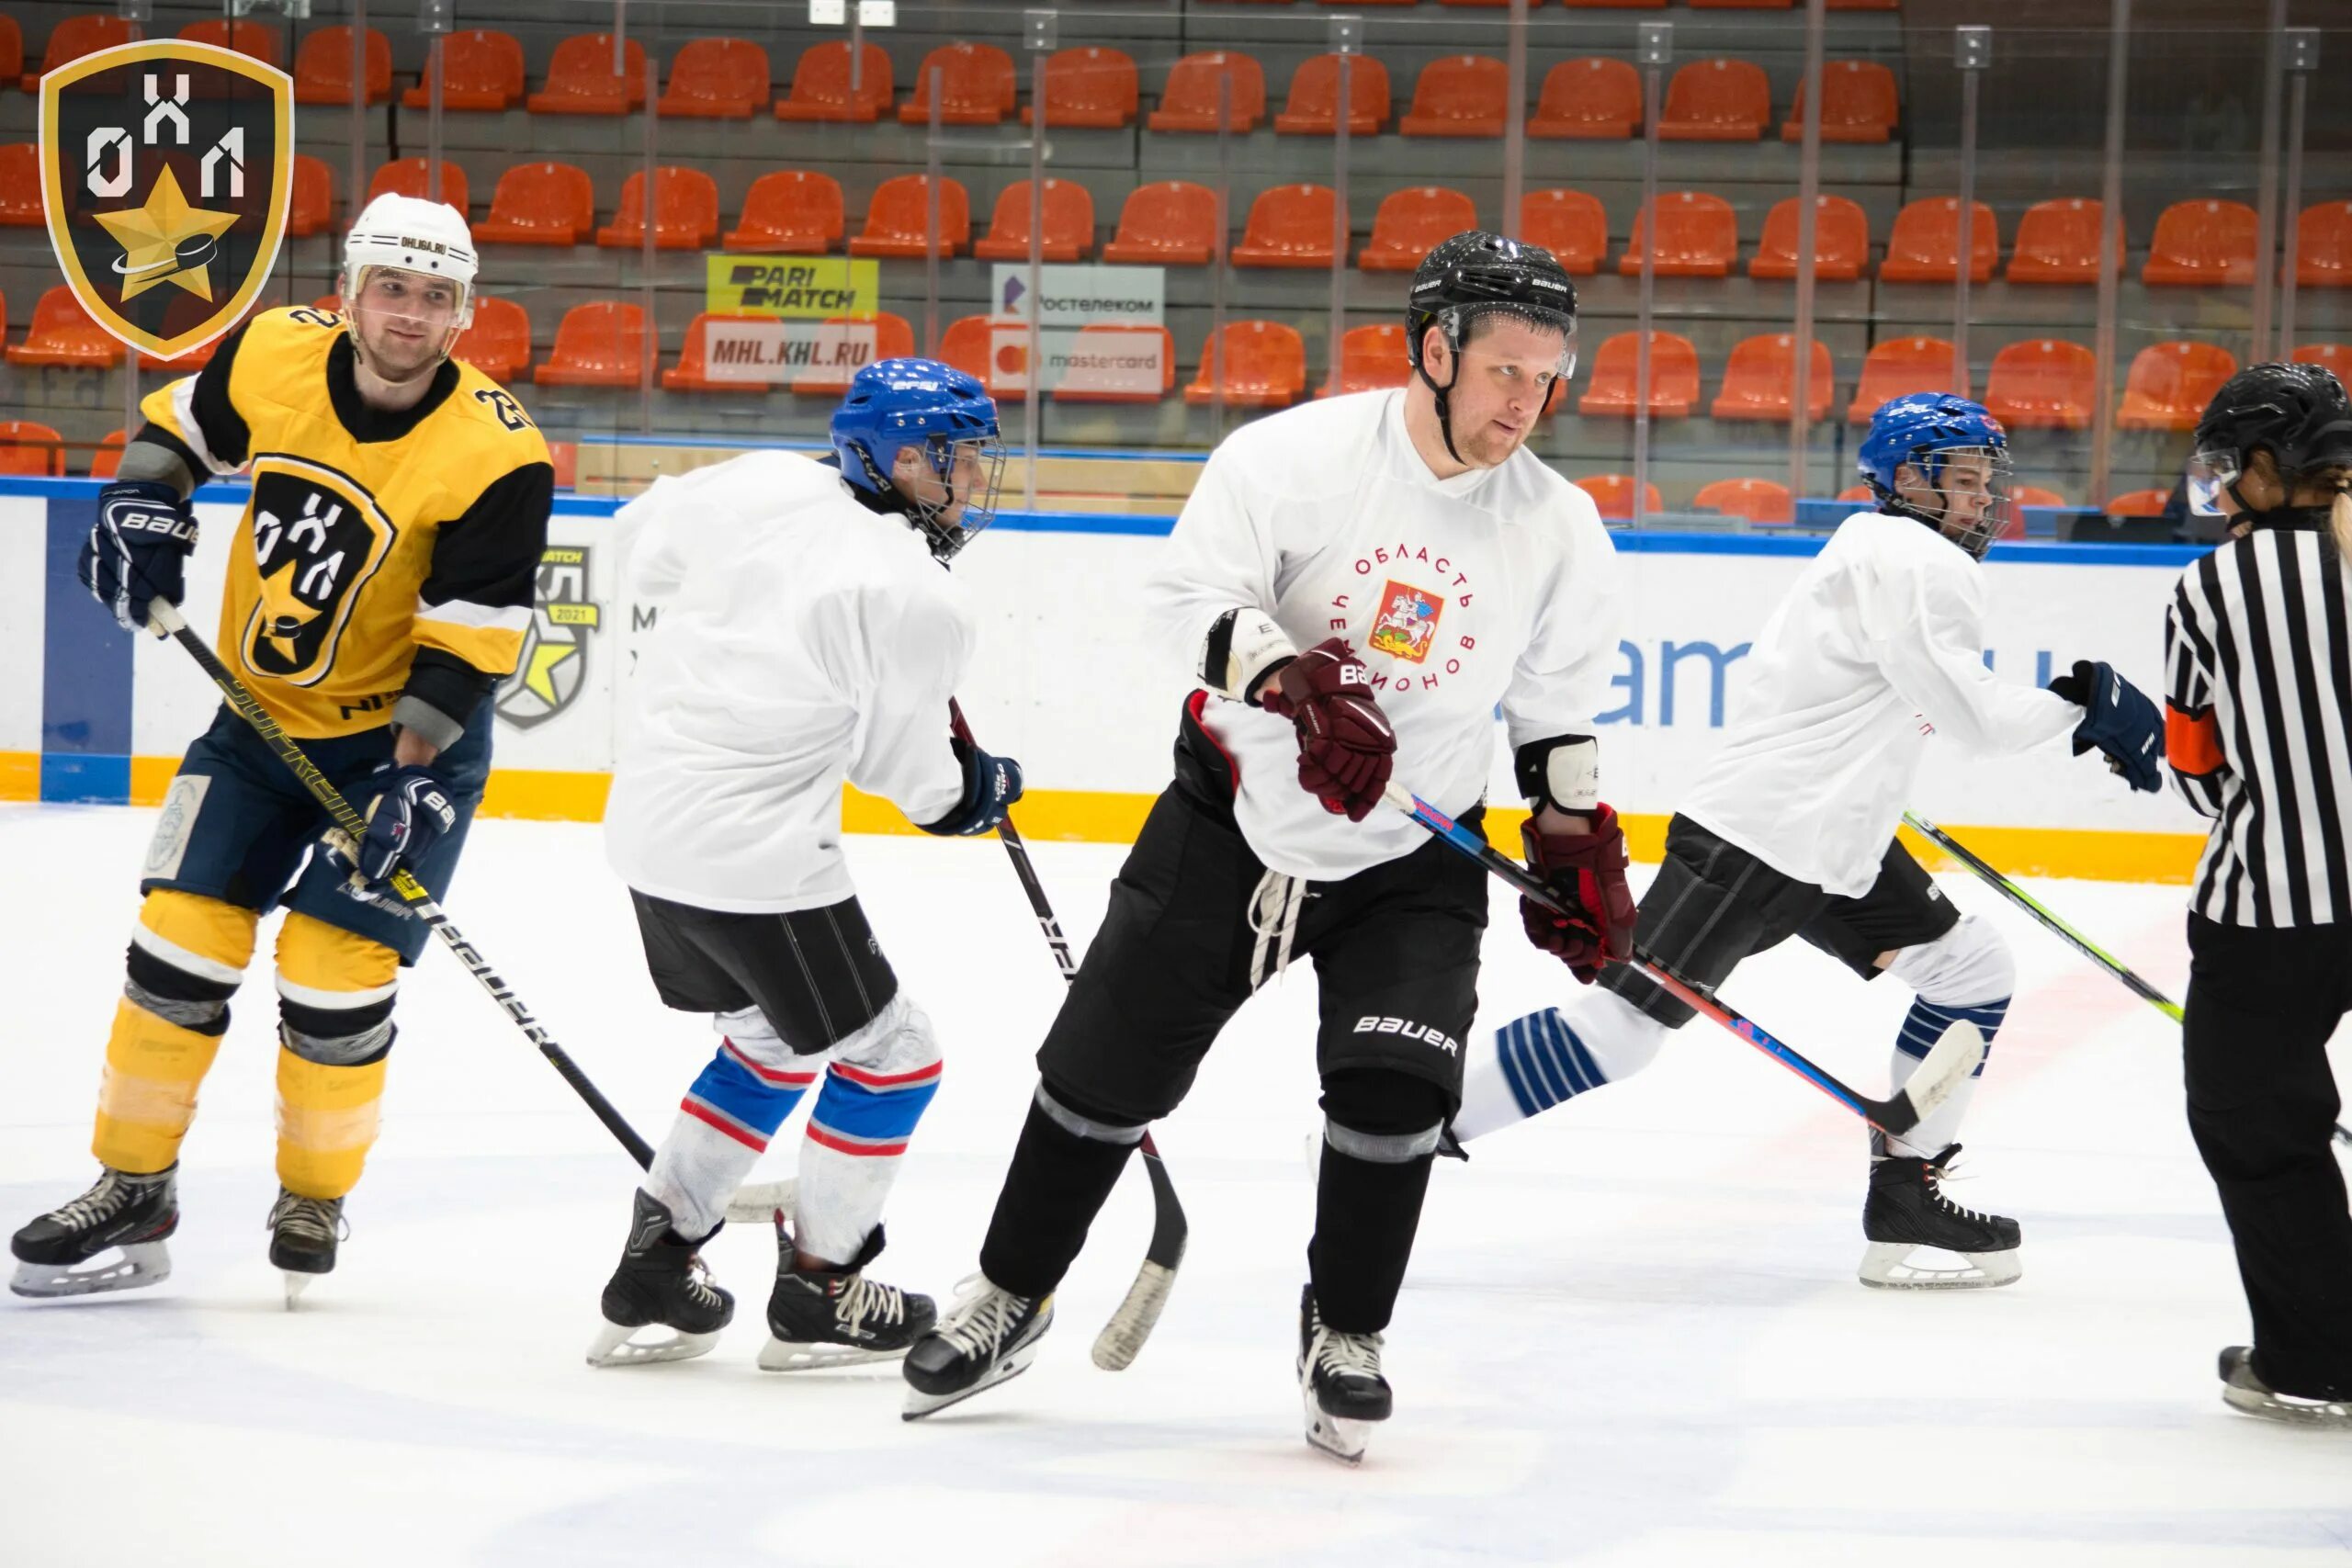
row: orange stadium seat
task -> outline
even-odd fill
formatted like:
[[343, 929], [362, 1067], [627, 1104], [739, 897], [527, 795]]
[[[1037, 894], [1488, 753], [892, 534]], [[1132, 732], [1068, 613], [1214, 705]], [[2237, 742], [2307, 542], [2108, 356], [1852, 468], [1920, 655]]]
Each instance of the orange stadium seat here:
[[511, 386], [522, 378], [531, 359], [531, 328], [527, 311], [519, 302], [503, 297], [481, 297], [475, 301], [473, 321], [460, 336], [453, 351], [455, 356], [469, 363], [500, 383]]
[[231, 20], [224, 17], [209, 17], [181, 27], [177, 35], [180, 39], [227, 49], [275, 67], [281, 63], [277, 30], [261, 22], [246, 19]]
[[873, 123], [889, 109], [894, 91], [888, 54], [870, 41], [863, 46], [855, 86], [852, 83], [850, 43], [838, 39], [811, 46], [799, 56], [787, 95], [775, 104], [775, 117], [786, 121]]
[[[37, 91], [40, 76], [90, 53], [136, 40], [138, 34], [133, 22], [116, 15], [90, 14], [63, 17], [53, 25], [47, 39], [40, 71], [23, 74], [20, 85], [26, 92]], [[22, 49], [20, 40], [17, 52], [21, 63]]]
[[2142, 275], [2142, 283], [2151, 286], [2241, 285], [2254, 282], [2257, 217], [2253, 208], [2239, 202], [2209, 198], [2175, 203], [2160, 213]]
[[1692, 62], [1678, 70], [1670, 80], [1659, 126], [1661, 139], [1682, 141], [1758, 141], [1771, 115], [1769, 81], [1761, 68], [1749, 61], [1718, 58]]
[[1216, 132], [1218, 126], [1221, 82], [1231, 84], [1227, 90], [1230, 134], [1246, 134], [1264, 117], [1265, 88], [1262, 66], [1254, 57], [1236, 51], [1214, 51], [1187, 55], [1178, 60], [1171, 68], [1159, 105], [1147, 118], [1151, 131]]
[[1567, 61], [1551, 67], [1544, 79], [1535, 113], [1527, 125], [1528, 136], [1541, 139], [1623, 140], [1635, 135], [1642, 127], [1644, 115], [1642, 77], [1629, 62], [1616, 59], [1595, 57]]
[[[315, 29], [303, 37], [298, 48], [294, 67], [295, 102], [303, 105], [348, 105], [352, 100], [352, 33], [349, 26], [339, 25]], [[391, 66], [389, 40], [381, 31], [369, 27], [364, 46], [365, 101], [370, 105], [387, 101], [390, 97]]]
[[1273, 119], [1277, 134], [1337, 134], [1340, 64], [1344, 57], [1348, 63], [1350, 108], [1348, 129], [1351, 137], [1376, 135], [1388, 120], [1391, 110], [1391, 83], [1385, 65], [1367, 55], [1322, 54], [1304, 61], [1291, 77], [1285, 107]]
[[1375, 213], [1370, 238], [1358, 255], [1358, 267], [1369, 271], [1412, 271], [1442, 240], [1479, 226], [1475, 203], [1466, 194], [1442, 186], [1421, 186], [1395, 191], [1382, 200]]
[[[2352, 386], [2352, 344], [2330, 343], [2304, 344], [2294, 349], [2290, 357], [2291, 362], [2314, 364], [2325, 367], [2348, 386]], [[0, 310], [0, 318], [5, 318], [5, 311]]]
[[2133, 357], [2117, 418], [2120, 429], [2192, 431], [2215, 392], [2239, 368], [2235, 357], [2216, 344], [2171, 340], [2148, 346]]
[[994, 321], [985, 314], [962, 317], [951, 322], [944, 329], [935, 358], [952, 367], [959, 369], [993, 388], [992, 357], [994, 344]]
[[[1919, 198], [1899, 209], [1888, 238], [1886, 256], [1880, 265], [1882, 281], [1913, 283], [1951, 283], [1957, 280], [1959, 210], [1957, 197]], [[1972, 283], [1989, 281], [1998, 253], [1997, 222], [1991, 208], [1981, 201], [1973, 203], [1971, 231]]]
[[[1846, 197], [1826, 194], [1817, 197], [1814, 242], [1816, 278], [1826, 281], [1846, 281], [1859, 278], [1868, 257], [1868, 223], [1861, 207]], [[1778, 201], [1768, 214], [1758, 251], [1748, 263], [1748, 276], [1758, 278], [1789, 279], [1798, 276], [1801, 209], [1797, 197]]]
[[[525, 58], [520, 41], [509, 33], [492, 29], [473, 28], [451, 32], [442, 39], [441, 79], [445, 111], [503, 112], [518, 105], [525, 97]], [[431, 99], [430, 80], [407, 89], [401, 99], [404, 108], [429, 109]]]
[[[378, 168], [370, 181], [366, 199], [370, 200], [386, 193], [422, 198], [427, 196], [429, 173], [425, 158], [413, 157], [388, 162]], [[445, 158], [440, 164], [441, 195], [438, 199], [465, 215], [469, 209], [469, 187], [464, 169]]]
[[747, 192], [738, 225], [724, 235], [723, 245], [729, 250], [774, 252], [784, 254], [824, 254], [843, 238], [845, 226], [843, 196], [837, 179], [815, 171], [787, 170], [760, 175]]
[[0, 474], [26, 477], [61, 477], [65, 474], [64, 449], [62, 434], [51, 426], [35, 422], [10, 420], [0, 423]]
[[[1723, 277], [1728, 275], [1737, 250], [1736, 216], [1727, 200], [1707, 192], [1684, 191], [1661, 194], [1653, 264], [1656, 276]], [[1625, 276], [1638, 276], [1650, 228], [1647, 210], [1637, 213], [1627, 249], [1619, 261], [1619, 272]]]
[[1521, 199], [1518, 236], [1524, 241], [1549, 250], [1566, 271], [1581, 276], [1596, 273], [1605, 257], [1608, 241], [1605, 211], [1597, 198], [1584, 192], [1560, 187], [1525, 192]]
[[[1080, 260], [1093, 249], [1095, 219], [1091, 192], [1081, 181], [1047, 177], [1043, 195], [1044, 233], [1042, 250], [1046, 261], [1069, 264]], [[1025, 260], [1030, 247], [1031, 182], [1024, 179], [1007, 186], [998, 198], [988, 232], [972, 246], [975, 257], [991, 260]]]
[[36, 303], [25, 343], [5, 349], [7, 363], [40, 367], [107, 368], [122, 363], [126, 352], [121, 343], [96, 324], [67, 286], [60, 285], [47, 289]]
[[571, 491], [576, 489], [578, 443], [571, 441], [551, 441], [548, 443], [556, 488], [560, 491]]
[[1294, 268], [1329, 267], [1334, 258], [1335, 192], [1326, 186], [1304, 184], [1275, 186], [1263, 191], [1251, 205], [1241, 243], [1231, 248], [1230, 258], [1236, 265]]
[[316, 298], [311, 302], [312, 309], [324, 313], [339, 315], [343, 310], [339, 293], [330, 291]]
[[[1047, 127], [1116, 129], [1134, 123], [1139, 108], [1139, 79], [1136, 61], [1117, 49], [1089, 46], [1057, 51], [1046, 59], [1044, 82]], [[1023, 106], [1020, 118], [1023, 124], [1032, 123], [1033, 106]]]
[[[1899, 115], [1895, 77], [1886, 65], [1866, 61], [1825, 62], [1820, 137], [1824, 143], [1883, 143], [1890, 141]], [[1789, 118], [1783, 122], [1781, 134], [1783, 141], [1799, 142], [1803, 141], [1805, 96], [1801, 79]]]
[[1209, 187], [1185, 181], [1165, 181], [1138, 186], [1124, 202], [1114, 239], [1102, 248], [1105, 262], [1166, 265], [1201, 265], [1213, 260], [1217, 245], [1218, 197]]
[[933, 49], [924, 58], [914, 75], [910, 99], [897, 109], [899, 122], [910, 125], [927, 124], [930, 118], [930, 94], [934, 72], [940, 79], [940, 119], [945, 125], [983, 126], [998, 124], [1014, 110], [1016, 81], [1012, 57], [1002, 49], [986, 43], [956, 42]]
[[2352, 287], [2352, 201], [2335, 200], [2307, 208], [2298, 216], [2296, 240], [2296, 282], [2302, 287], [2338, 288]]
[[322, 159], [300, 152], [294, 155], [287, 232], [289, 237], [308, 237], [332, 226], [334, 178], [331, 167]]
[[[1752, 335], [1735, 345], [1727, 361], [1723, 385], [1710, 410], [1716, 420], [1790, 422], [1792, 411], [1791, 383], [1794, 367], [1795, 342], [1791, 333]], [[1832, 359], [1827, 347], [1816, 339], [1812, 345], [1807, 418], [1817, 422], [1829, 412], [1833, 381]]]
[[1693, 508], [1745, 518], [1752, 525], [1770, 526], [1791, 525], [1794, 520], [1794, 502], [1787, 486], [1758, 478], [1734, 478], [1715, 480], [1701, 488], [1692, 498]]
[[936, 248], [944, 257], [957, 254], [968, 247], [970, 241], [969, 204], [966, 187], [956, 178], [942, 176], [938, 199], [938, 235], [930, 233], [928, 175], [905, 174], [884, 181], [876, 189], [868, 209], [862, 233], [849, 240], [849, 254], [854, 256], [921, 257]]
[[1873, 504], [1875, 500], [1873, 492], [1867, 484], [1857, 484], [1840, 491], [1835, 498], [1839, 503], [1856, 503]]
[[726, 37], [703, 37], [684, 42], [671, 62], [667, 85], [656, 106], [659, 117], [711, 119], [748, 119], [768, 103], [771, 90], [770, 63], [764, 49], [753, 40]]
[[1159, 360], [1158, 380], [1147, 388], [1148, 362], [1134, 370], [1098, 365], [1091, 359], [1069, 366], [1053, 394], [1056, 400], [1078, 403], [1136, 404], [1159, 402], [1173, 390], [1175, 364], [1172, 336], [1166, 328], [1142, 323], [1095, 322], [1081, 326], [1073, 345], [1076, 354], [1135, 359], [1148, 355]]
[[1385, 322], [1350, 328], [1342, 333], [1338, 361], [1317, 396], [1341, 395], [1368, 390], [1403, 388], [1408, 384], [1412, 374], [1408, 355], [1408, 338], [1404, 327], [1395, 322]]
[[[1633, 476], [1627, 474], [1605, 473], [1585, 476], [1574, 481], [1593, 502], [1601, 517], [1608, 521], [1630, 522], [1634, 516]], [[1645, 513], [1653, 513], [1663, 510], [1662, 499], [1656, 483], [1644, 486]]]
[[603, 32], [568, 37], [557, 45], [551, 56], [544, 89], [526, 97], [526, 107], [532, 114], [621, 116], [644, 106], [646, 58], [642, 45], [633, 36], [623, 39], [623, 71], [617, 75], [613, 71], [613, 35]]
[[[1593, 359], [1588, 388], [1577, 403], [1577, 412], [1585, 417], [1634, 417], [1643, 406], [1638, 394], [1639, 332], [1623, 332], [1603, 341]], [[1688, 338], [1670, 332], [1654, 331], [1651, 335], [1651, 377], [1647, 407], [1652, 418], [1682, 418], [1690, 414], [1700, 397], [1700, 369], [1695, 347]]]
[[13, 14], [0, 13], [0, 88], [19, 81], [23, 75], [23, 40], [20, 28]]
[[635, 388], [640, 384], [651, 345], [648, 321], [641, 308], [631, 301], [591, 301], [571, 308], [560, 320], [549, 356], [531, 373], [534, 384], [582, 387]]
[[1669, 0], [1565, 0], [1566, 5], [1571, 9], [1665, 9]]
[[[2006, 275], [2007, 282], [2032, 284], [2091, 284], [2098, 280], [2100, 200], [2076, 197], [2045, 200], [2030, 207], [2019, 219]], [[2113, 254], [2119, 266], [2123, 254], [2122, 236], [2118, 233]]]
[[521, 164], [503, 171], [496, 184], [487, 217], [472, 226], [478, 243], [570, 247], [592, 236], [595, 227], [593, 183], [585, 171], [572, 164], [549, 162]]
[[1790, 9], [1796, 4], [1796, 0], [1688, 0], [1693, 9], [1762, 9], [1778, 10]]
[[2169, 492], [2163, 489], [2144, 489], [2114, 495], [2106, 502], [2103, 510], [2109, 516], [2124, 517], [2154, 517], [2162, 515], [2169, 501]]
[[716, 316], [707, 312], [697, 312], [687, 326], [677, 365], [660, 371], [660, 381], [664, 390], [764, 395], [771, 389], [771, 383], [764, 379], [713, 378], [708, 374], [707, 332], [713, 321], [763, 321], [768, 318]]
[[1901, 7], [1902, 0], [1826, 0], [1826, 10], [1833, 12], [1843, 11], [1898, 11]]
[[857, 370], [882, 359], [910, 356], [917, 351], [911, 324], [903, 317], [886, 310], [874, 313], [827, 318], [820, 329], [817, 341], [818, 357], [834, 359], [833, 365], [815, 364], [795, 375], [790, 389], [797, 395], [840, 397], [845, 395]]
[[1515, 108], [1509, 101], [1509, 68], [1502, 60], [1482, 55], [1459, 55], [1432, 60], [1417, 76], [1410, 109], [1399, 119], [1398, 130], [1405, 136], [1455, 137], [1499, 137]]
[[2014, 343], [1998, 351], [1991, 363], [1984, 401], [1988, 411], [2004, 423], [2018, 428], [2083, 429], [2089, 425], [2098, 394], [2095, 355], [2089, 347], [2067, 340], [2040, 339]]
[[89, 476], [94, 479], [111, 479], [117, 477], [122, 451], [127, 442], [127, 432], [118, 429], [103, 437], [92, 457]]
[[0, 145], [0, 226], [40, 228], [45, 226], [45, 208], [40, 179], [38, 145], [30, 141]]
[[[653, 210], [654, 243], [657, 250], [697, 250], [715, 243], [720, 225], [717, 186], [711, 175], [697, 167], [659, 166], [655, 171]], [[643, 171], [629, 174], [623, 182], [614, 222], [595, 230], [595, 244], [608, 248], [639, 248], [644, 243], [646, 217]]]
[[1218, 401], [1221, 385], [1223, 401], [1230, 405], [1261, 408], [1284, 408], [1303, 395], [1306, 382], [1305, 349], [1299, 332], [1288, 325], [1269, 321], [1250, 320], [1227, 322], [1222, 334], [1222, 380], [1212, 380], [1211, 344], [1204, 342], [1197, 375], [1184, 390], [1187, 403], [1203, 404]]
[[1936, 336], [1913, 335], [1881, 341], [1871, 348], [1865, 359], [1855, 396], [1848, 408], [1849, 423], [1867, 423], [1879, 407], [1898, 397], [1923, 392], [1969, 394], [1965, 377], [1956, 375], [1954, 344]]

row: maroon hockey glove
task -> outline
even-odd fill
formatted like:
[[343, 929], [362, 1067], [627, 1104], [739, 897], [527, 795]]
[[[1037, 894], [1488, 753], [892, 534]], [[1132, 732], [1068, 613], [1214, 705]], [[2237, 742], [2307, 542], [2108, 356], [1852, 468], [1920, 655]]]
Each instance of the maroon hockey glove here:
[[1531, 819], [1521, 829], [1528, 865], [1573, 913], [1564, 914], [1523, 897], [1521, 905], [1524, 929], [1532, 945], [1561, 959], [1581, 983], [1591, 984], [1607, 963], [1631, 961], [1637, 908], [1624, 876], [1628, 857], [1614, 809], [1603, 804], [1593, 812], [1594, 828], [1590, 833], [1544, 832]]
[[1330, 811], [1360, 823], [1378, 805], [1391, 775], [1396, 742], [1394, 728], [1374, 699], [1364, 664], [1344, 639], [1333, 637], [1283, 665], [1258, 703], [1267, 711], [1293, 720], [1299, 739], [1299, 783]]

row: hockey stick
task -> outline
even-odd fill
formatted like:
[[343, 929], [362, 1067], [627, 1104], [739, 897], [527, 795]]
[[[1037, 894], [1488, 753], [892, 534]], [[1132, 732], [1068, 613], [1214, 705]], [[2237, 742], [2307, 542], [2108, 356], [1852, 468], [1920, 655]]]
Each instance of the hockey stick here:
[[[1117, 1371], [1130, 1365], [1143, 1347], [1164, 1309], [1189, 1238], [1189, 1224], [1156, 1145], [1147, 1130], [1139, 1145], [1153, 1196], [1154, 1224], [1144, 1263], [1122, 1303], [1098, 1335], [1092, 1349], [1092, 1360], [1102, 1371]], [[1079, 967], [1021, 835], [1008, 815], [996, 829], [1066, 984], [1075, 984]], [[968, 748], [977, 744], [959, 705], [950, 698], [951, 731]]]
[[[1946, 1031], [1904, 1087], [1885, 1100], [1861, 1094], [1738, 1013], [1637, 951], [1634, 962], [1673, 997], [1780, 1063], [1883, 1133], [1899, 1137], [1944, 1103], [1984, 1059], [1984, 1043], [1976, 1026], [1962, 1020]], [[1442, 841], [1476, 860], [1524, 896], [1557, 912], [1568, 913], [1552, 889], [1515, 861], [1495, 850], [1477, 831], [1465, 828], [1393, 783], [1385, 791], [1387, 803], [1414, 818]]]
[[[431, 928], [642, 1168], [651, 1164], [653, 1151], [536, 1019], [529, 1009], [458, 931], [410, 872], [401, 868], [390, 886], [413, 915]], [[342, 831], [355, 840], [364, 836], [367, 824], [268, 711], [167, 601], [158, 598], [150, 604], [150, 626], [172, 637], [193, 656], [232, 706], [285, 762]]]
[[[2184, 1010], [2150, 983], [2092, 942], [2007, 877], [1931, 821], [1913, 811], [1905, 811], [1903, 820], [2046, 928], [2177, 1023], [2184, 1021]], [[2337, 1142], [2352, 1146], [2352, 1130], [2339, 1122], [2333, 1131]]]

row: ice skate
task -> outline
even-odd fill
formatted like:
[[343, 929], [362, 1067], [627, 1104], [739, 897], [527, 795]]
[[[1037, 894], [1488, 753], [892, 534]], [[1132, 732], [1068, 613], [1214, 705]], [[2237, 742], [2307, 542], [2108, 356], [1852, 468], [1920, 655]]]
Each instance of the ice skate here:
[[342, 1199], [312, 1199], [281, 1189], [266, 1223], [273, 1235], [267, 1254], [271, 1264], [283, 1272], [287, 1309], [293, 1310], [314, 1278], [334, 1271], [339, 1241], [345, 1230]]
[[[1863, 1224], [1868, 1244], [1859, 1272], [1861, 1282], [1871, 1287], [1908, 1289], [1962, 1289], [1996, 1287], [2015, 1281], [2022, 1273], [2018, 1253], [2022, 1233], [2016, 1220], [1964, 1209], [1944, 1197], [1939, 1185], [1962, 1146], [1954, 1143], [1930, 1160], [1907, 1156], [1880, 1156], [1872, 1164]], [[1917, 1256], [1923, 1248], [1957, 1256], [1963, 1263], [1957, 1267]]]
[[[164, 1242], [176, 1226], [175, 1165], [151, 1176], [136, 1176], [106, 1167], [96, 1183], [85, 1194], [24, 1225], [12, 1237], [11, 1250], [18, 1263], [9, 1288], [16, 1294], [34, 1298], [59, 1298], [136, 1289], [158, 1283], [170, 1276], [170, 1259]], [[79, 1267], [109, 1251], [119, 1252], [116, 1259], [91, 1267]]]
[[2219, 1362], [2223, 1401], [2236, 1410], [2266, 1420], [2311, 1427], [2352, 1432], [2352, 1399], [2315, 1399], [2281, 1393], [2269, 1387], [2254, 1371], [2252, 1347], [2233, 1346], [2222, 1351]]
[[937, 1314], [932, 1299], [867, 1279], [863, 1270], [884, 1248], [883, 1230], [878, 1224], [852, 1263], [839, 1269], [804, 1269], [797, 1267], [794, 1239], [779, 1215], [775, 1226], [779, 1250], [778, 1272], [766, 1312], [771, 1337], [757, 1359], [761, 1369], [786, 1371], [832, 1368], [899, 1359], [933, 1325]]
[[1297, 1363], [1307, 1440], [1312, 1447], [1352, 1466], [1362, 1461], [1372, 1424], [1388, 1419], [1393, 1410], [1393, 1392], [1381, 1371], [1382, 1335], [1349, 1334], [1329, 1329], [1320, 1319], [1311, 1284], [1303, 1292], [1300, 1308], [1300, 1341]]
[[[695, 1247], [672, 1230], [670, 1211], [641, 1190], [635, 1196], [630, 1235], [620, 1264], [604, 1290], [601, 1305], [605, 1323], [587, 1352], [589, 1365], [600, 1367], [635, 1365], [689, 1359], [708, 1353], [732, 1316], [733, 1297], [711, 1282]], [[668, 1337], [639, 1341], [632, 1337], [638, 1330], [657, 1325], [671, 1331]]]
[[910, 1386], [902, 1419], [916, 1420], [1020, 1374], [1035, 1359], [1038, 1343], [1053, 1320], [1053, 1295], [1031, 1298], [1012, 1294], [976, 1274], [958, 1287], [958, 1301], [937, 1326], [916, 1340], [906, 1355], [903, 1373]]

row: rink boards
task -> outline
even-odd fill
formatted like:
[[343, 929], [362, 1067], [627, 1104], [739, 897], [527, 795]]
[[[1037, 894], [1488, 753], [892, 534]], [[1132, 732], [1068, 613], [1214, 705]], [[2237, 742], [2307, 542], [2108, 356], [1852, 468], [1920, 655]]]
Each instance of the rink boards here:
[[[1007, 516], [955, 567], [975, 593], [982, 646], [962, 700], [983, 745], [1021, 759], [1032, 786], [1019, 819], [1032, 837], [1114, 841], [1129, 839], [1164, 781], [1189, 650], [1158, 645], [1139, 621], [1140, 587], [1165, 547], [1165, 518], [1053, 514]], [[96, 481], [0, 478], [0, 799], [148, 803], [159, 800], [186, 743], [209, 721], [218, 694], [181, 649], [120, 632], [74, 577]], [[1625, 592], [1615, 679], [1601, 722], [1605, 795], [1625, 815], [1636, 855], [1654, 858], [1667, 812], [1718, 747], [1726, 710], [1737, 700], [1750, 641], [1821, 540], [1766, 534], [1618, 534]], [[499, 816], [591, 819], [600, 816], [614, 745], [616, 699], [643, 612], [620, 599], [616, 500], [568, 496], [559, 501], [526, 668], [499, 690], [498, 761], [484, 810]], [[1913, 807], [1962, 835], [1981, 854], [2021, 874], [2186, 882], [2201, 841], [2200, 821], [2174, 795], [2133, 795], [2092, 758], [2076, 760], [2062, 741], [2024, 756], [1989, 761], [1936, 745]], [[1989, 660], [2001, 677], [2040, 682], [2080, 658], [2104, 658], [2160, 695], [2163, 612], [2191, 547], [2018, 544], [1997, 547], [1989, 562]], [[210, 485], [197, 505], [207, 540], [189, 567], [188, 619], [209, 637], [217, 632], [222, 536], [240, 523], [244, 487]], [[851, 831], [911, 831], [892, 807], [852, 794], [843, 809]], [[1497, 801], [1514, 798], [1498, 725], [1493, 774]], [[1515, 836], [1515, 816], [1498, 810], [1492, 825]]]

